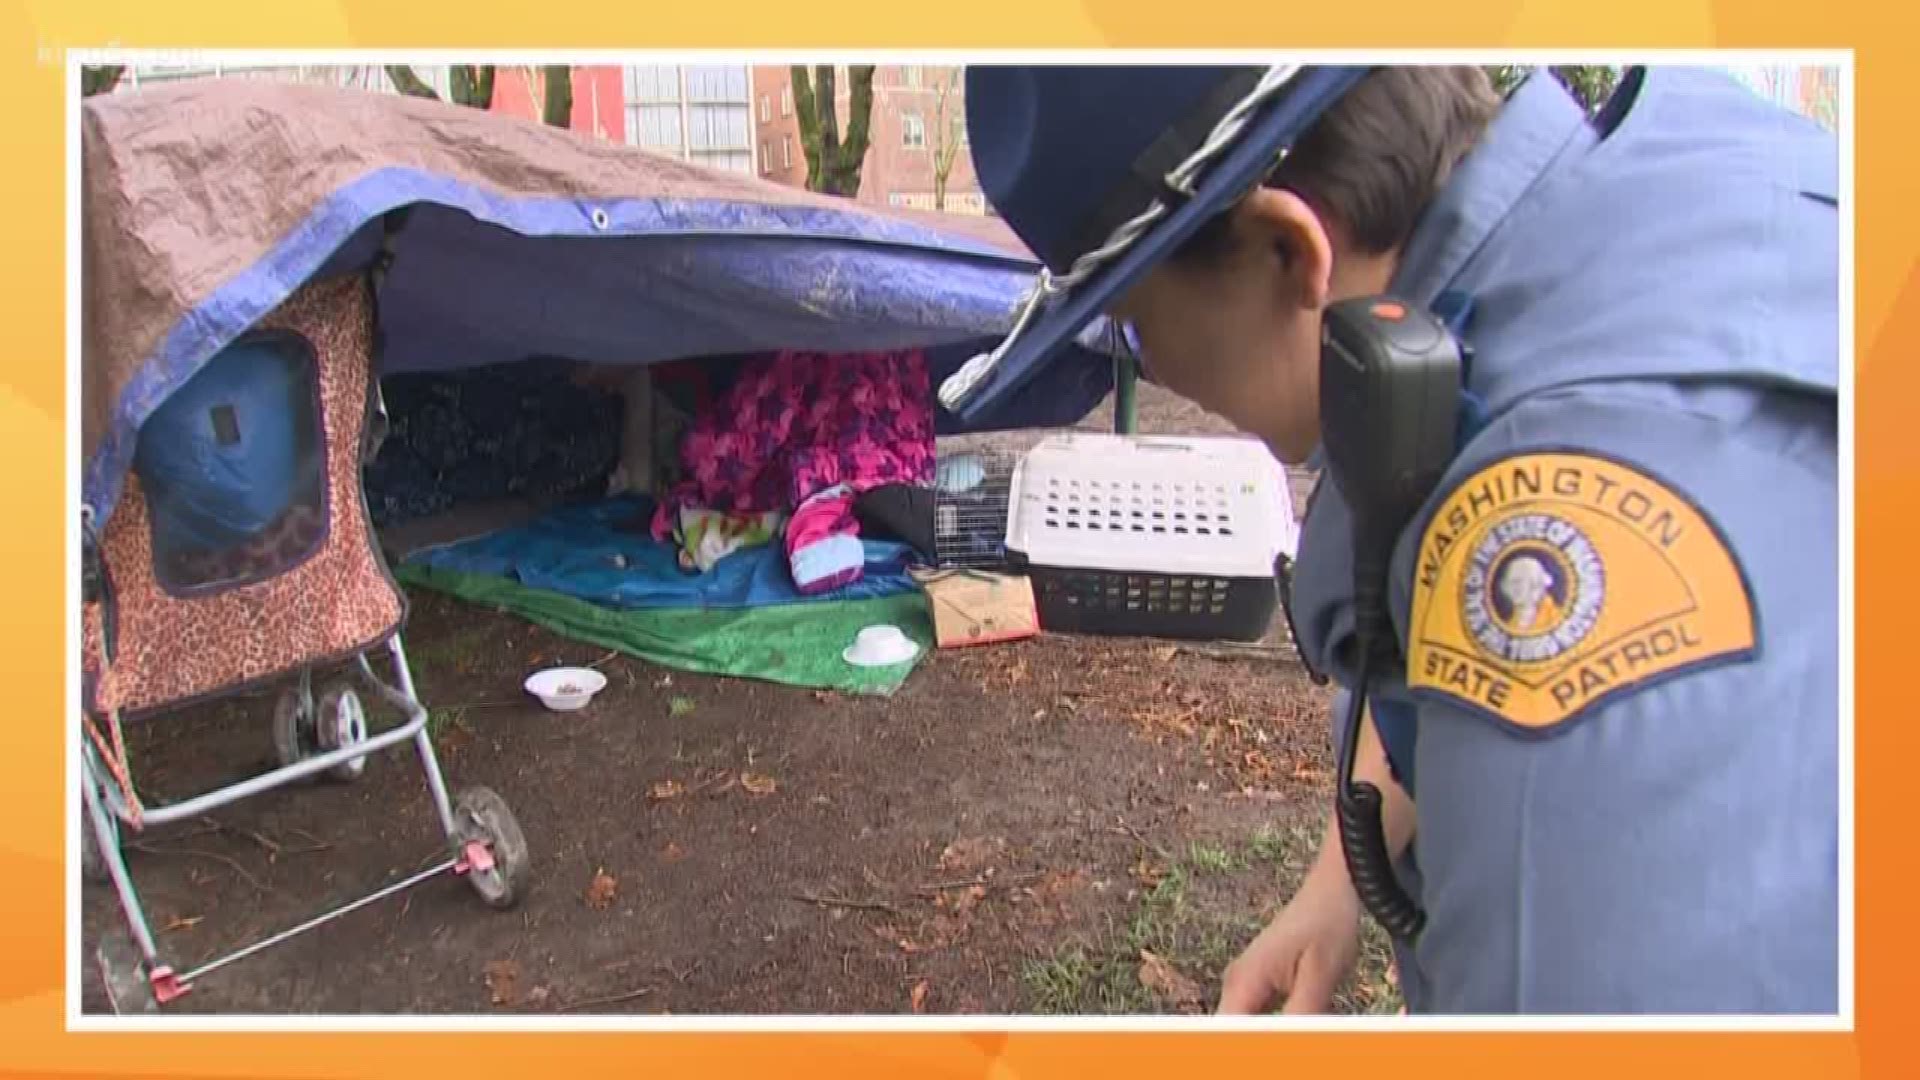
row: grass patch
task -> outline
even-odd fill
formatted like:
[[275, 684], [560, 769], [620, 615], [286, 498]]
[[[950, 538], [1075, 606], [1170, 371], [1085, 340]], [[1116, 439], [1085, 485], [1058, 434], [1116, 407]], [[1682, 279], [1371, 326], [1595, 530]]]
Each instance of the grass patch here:
[[440, 742], [450, 730], [456, 729], [471, 732], [466, 723], [468, 709], [462, 705], [448, 708], [430, 710], [426, 729], [430, 739], [436, 743]]
[[[1140, 982], [1141, 952], [1155, 953], [1201, 987], [1208, 1010], [1216, 1003], [1222, 972], [1264, 926], [1263, 917], [1250, 917], [1248, 911], [1275, 910], [1294, 892], [1313, 858], [1320, 831], [1313, 827], [1263, 829], [1237, 851], [1216, 844], [1192, 843], [1183, 858], [1135, 896], [1133, 907], [1092, 937], [1026, 963], [1022, 971], [1025, 1011], [1047, 1015], [1114, 1015], [1176, 1012], [1176, 1004], [1158, 998]], [[1387, 974], [1391, 953], [1387, 936], [1368, 918], [1363, 924], [1360, 961], [1354, 976], [1335, 998], [1334, 1011], [1349, 1014], [1391, 1014], [1398, 1011], [1401, 997]]]
[[1282, 827], [1268, 826], [1258, 831], [1247, 843], [1246, 856], [1250, 862], [1276, 867], [1284, 873], [1303, 875], [1310, 865], [1318, 844], [1319, 830], [1301, 826]]
[[1239, 856], [1223, 847], [1195, 842], [1190, 848], [1187, 862], [1197, 873], [1222, 874], [1231, 873], [1241, 868], [1243, 864]]

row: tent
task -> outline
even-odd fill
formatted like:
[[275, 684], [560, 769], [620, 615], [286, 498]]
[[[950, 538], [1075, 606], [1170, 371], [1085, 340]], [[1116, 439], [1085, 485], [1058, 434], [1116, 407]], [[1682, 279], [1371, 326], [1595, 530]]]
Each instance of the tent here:
[[[83, 113], [83, 496], [98, 525], [111, 518], [142, 422], [216, 354], [310, 279], [373, 265], [385, 243], [393, 258], [379, 294], [380, 374], [438, 370], [550, 355], [617, 365], [785, 348], [842, 351], [927, 347], [947, 372], [1003, 333], [1038, 266], [997, 219], [884, 210], [713, 170], [525, 121], [420, 99], [310, 86], [213, 80], [88, 100]], [[1077, 363], [1058, 364], [1049, 383], [971, 430], [1066, 424], [1082, 418], [1112, 388], [1111, 368], [1092, 334]], [[943, 412], [942, 431], [962, 430]]]
[[[558, 358], [591, 365], [644, 365], [783, 350], [842, 352], [923, 349], [933, 385], [1000, 338], [1034, 279], [1038, 264], [998, 219], [881, 209], [698, 166], [530, 122], [427, 100], [311, 86], [213, 80], [87, 100], [83, 113], [83, 501], [96, 531], [110, 524], [148, 421], [241, 336], [312, 281], [378, 270], [373, 364], [386, 381]], [[967, 425], [933, 402], [940, 434], [1067, 425], [1082, 419], [1115, 385], [1106, 327], [1092, 328], [1075, 355], [1019, 400]], [[569, 599], [637, 607], [734, 607], [799, 598], [768, 589], [765, 569], [736, 567], [696, 591], [570, 578]], [[403, 577], [555, 622], [546, 599], [500, 589], [546, 573], [550, 560], [517, 581], [499, 576], [477, 593], [469, 570], [498, 563], [499, 548], [400, 569]], [[629, 621], [615, 646], [705, 670], [743, 671], [668, 648], [686, 626]], [[904, 566], [842, 598], [882, 599], [904, 588]], [[573, 607], [558, 626], [605, 641], [582, 622], [599, 616]], [[624, 552], [617, 563], [644, 567], [644, 553]], [[551, 531], [538, 538], [552, 556]]]

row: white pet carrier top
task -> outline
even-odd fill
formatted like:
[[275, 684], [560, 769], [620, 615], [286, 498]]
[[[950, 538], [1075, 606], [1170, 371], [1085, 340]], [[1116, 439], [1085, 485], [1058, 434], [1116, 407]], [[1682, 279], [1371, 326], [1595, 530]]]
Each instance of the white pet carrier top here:
[[1022, 460], [1014, 473], [1007, 546], [1035, 565], [1146, 573], [1181, 573], [1256, 578], [1273, 576], [1278, 556], [1294, 557], [1299, 536], [1285, 470], [1261, 442], [1245, 438], [1145, 437], [1073, 432], [1047, 437]]

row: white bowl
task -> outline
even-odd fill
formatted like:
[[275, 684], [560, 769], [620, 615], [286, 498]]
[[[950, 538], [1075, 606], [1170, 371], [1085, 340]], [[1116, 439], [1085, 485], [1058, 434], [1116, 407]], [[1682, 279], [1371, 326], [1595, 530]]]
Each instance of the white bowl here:
[[862, 667], [886, 667], [904, 663], [914, 658], [919, 653], [919, 645], [893, 625], [878, 625], [865, 628], [859, 632], [854, 643], [843, 652], [843, 660], [852, 665]]
[[589, 668], [553, 668], [537, 672], [525, 680], [525, 689], [540, 699], [549, 710], [561, 712], [578, 710], [585, 707], [595, 695], [607, 685], [606, 676], [597, 670]]

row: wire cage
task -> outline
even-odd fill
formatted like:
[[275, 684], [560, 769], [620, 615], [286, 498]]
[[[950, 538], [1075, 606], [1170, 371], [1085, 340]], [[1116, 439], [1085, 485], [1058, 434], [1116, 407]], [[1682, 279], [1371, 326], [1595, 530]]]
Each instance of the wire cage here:
[[1004, 451], [989, 448], [968, 450], [940, 458], [934, 492], [934, 541], [936, 563], [942, 568], [993, 570], [1007, 565], [1006, 540], [1016, 457]]

